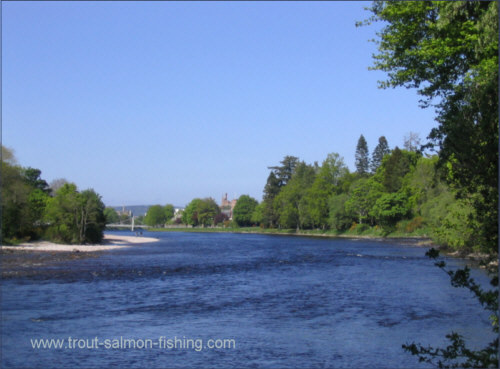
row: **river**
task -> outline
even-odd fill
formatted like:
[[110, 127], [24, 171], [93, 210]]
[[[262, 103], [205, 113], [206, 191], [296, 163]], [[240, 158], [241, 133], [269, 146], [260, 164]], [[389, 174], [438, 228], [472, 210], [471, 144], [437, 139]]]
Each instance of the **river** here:
[[[481, 347], [492, 338], [488, 315], [468, 290], [451, 287], [448, 276], [424, 256], [426, 249], [399, 241], [376, 241], [245, 234], [210, 233], [144, 232], [146, 236], [159, 237], [159, 242], [100, 253], [100, 257], [72, 260], [39, 266], [33, 275], [4, 279], [2, 287], [2, 367], [134, 368], [139, 367], [257, 367], [261, 368], [374, 367], [428, 367], [400, 347], [413, 341], [428, 345], [446, 345], [445, 335], [452, 331], [463, 334], [472, 347]], [[61, 340], [61, 348], [33, 348], [34, 339]], [[487, 277], [482, 270], [474, 269], [474, 276], [487, 286]], [[446, 259], [451, 266], [460, 266], [464, 262], [457, 259]], [[119, 346], [127, 339], [128, 347]]]

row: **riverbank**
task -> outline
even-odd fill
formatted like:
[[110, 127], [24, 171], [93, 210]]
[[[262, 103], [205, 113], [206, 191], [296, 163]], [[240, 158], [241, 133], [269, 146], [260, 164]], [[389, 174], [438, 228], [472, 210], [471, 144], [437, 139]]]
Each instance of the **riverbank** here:
[[148, 243], [159, 241], [157, 238], [147, 237], [112, 235], [104, 235], [103, 242], [97, 245], [79, 245], [59, 244], [47, 241], [40, 241], [21, 243], [14, 246], [0, 246], [1, 251], [7, 250], [20, 251], [39, 251], [62, 252], [90, 252], [103, 251], [129, 247], [135, 244]]
[[23, 243], [13, 246], [0, 246], [1, 266], [1, 274], [2, 278], [10, 278], [24, 276], [30, 276], [41, 275], [45, 273], [50, 274], [50, 268], [62, 262], [73, 260], [78, 260], [98, 257], [102, 252], [112, 250], [125, 248], [148, 243], [156, 242], [160, 240], [152, 237], [144, 237], [113, 235], [104, 235], [103, 243], [96, 245], [67, 245], [44, 241], [29, 242]]

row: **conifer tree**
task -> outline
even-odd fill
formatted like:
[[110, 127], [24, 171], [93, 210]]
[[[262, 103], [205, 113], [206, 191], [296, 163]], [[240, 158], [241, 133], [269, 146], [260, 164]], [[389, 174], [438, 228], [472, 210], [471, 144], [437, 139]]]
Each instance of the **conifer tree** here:
[[385, 136], [380, 136], [379, 139], [378, 144], [374, 150], [372, 154], [372, 159], [370, 164], [371, 168], [371, 171], [374, 173], [382, 163], [382, 160], [385, 155], [390, 153], [390, 151], [387, 140], [386, 140]]
[[367, 143], [363, 135], [361, 135], [359, 139], [357, 144], [355, 156], [355, 160], [356, 170], [358, 174], [363, 175], [367, 174], [369, 171], [369, 152], [368, 148]]

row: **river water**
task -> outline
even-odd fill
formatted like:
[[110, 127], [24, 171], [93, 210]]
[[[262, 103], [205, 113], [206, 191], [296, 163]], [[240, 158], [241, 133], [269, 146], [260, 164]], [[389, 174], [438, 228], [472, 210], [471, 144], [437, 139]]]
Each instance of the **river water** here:
[[[445, 335], [452, 331], [463, 334], [472, 347], [481, 347], [492, 338], [488, 316], [468, 290], [451, 287], [448, 276], [424, 256], [426, 249], [399, 242], [314, 238], [249, 234], [145, 232], [145, 236], [159, 237], [159, 242], [106, 252], [95, 258], [72, 260], [41, 266], [31, 276], [4, 279], [2, 289], [2, 367], [52, 367], [89, 368], [112, 367], [259, 367], [263, 368], [370, 367], [427, 367], [400, 347], [413, 341], [428, 345], [446, 345]], [[60, 339], [61, 348], [33, 348], [33, 342], [40, 339]], [[473, 270], [474, 276], [487, 285], [487, 276], [480, 270]], [[448, 260], [450, 266], [461, 266], [461, 260]]]

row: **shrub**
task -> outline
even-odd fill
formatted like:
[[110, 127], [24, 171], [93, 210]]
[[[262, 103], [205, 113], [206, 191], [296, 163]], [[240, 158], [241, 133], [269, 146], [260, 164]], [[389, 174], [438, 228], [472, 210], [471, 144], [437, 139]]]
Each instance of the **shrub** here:
[[412, 219], [413, 220], [408, 221], [405, 227], [405, 232], [410, 233], [414, 232], [417, 229], [422, 228], [424, 221], [423, 217], [419, 216], [416, 217]]
[[366, 231], [370, 229], [369, 225], [364, 223], [362, 224], [357, 225], [356, 230], [355, 230], [357, 234], [361, 234]]

